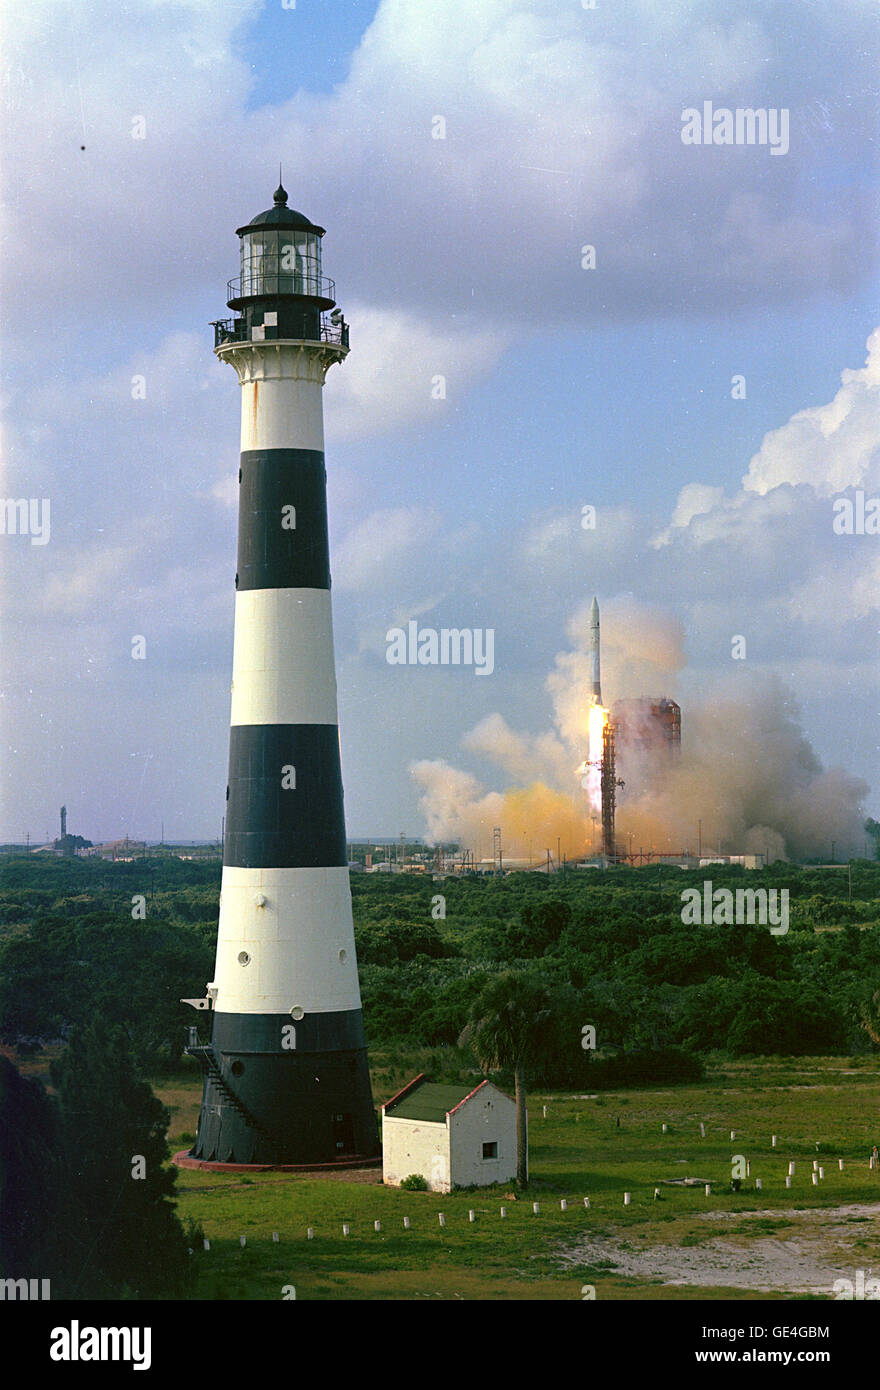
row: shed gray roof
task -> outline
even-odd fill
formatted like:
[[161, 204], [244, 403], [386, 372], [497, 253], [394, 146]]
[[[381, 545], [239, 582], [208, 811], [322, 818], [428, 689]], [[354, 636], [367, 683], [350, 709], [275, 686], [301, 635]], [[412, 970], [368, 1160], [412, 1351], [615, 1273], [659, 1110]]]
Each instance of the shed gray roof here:
[[391, 1101], [384, 1108], [385, 1113], [394, 1118], [403, 1118], [428, 1122], [444, 1123], [449, 1112], [453, 1110], [482, 1083], [478, 1082], [476, 1086], [466, 1084], [448, 1085], [424, 1082], [405, 1093], [399, 1102]]

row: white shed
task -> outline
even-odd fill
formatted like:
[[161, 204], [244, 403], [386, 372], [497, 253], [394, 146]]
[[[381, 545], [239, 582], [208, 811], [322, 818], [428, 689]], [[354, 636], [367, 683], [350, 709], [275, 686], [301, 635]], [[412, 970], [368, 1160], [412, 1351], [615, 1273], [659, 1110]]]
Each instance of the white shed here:
[[383, 1106], [383, 1179], [386, 1185], [398, 1185], [410, 1174], [422, 1174], [432, 1191], [449, 1192], [455, 1187], [478, 1186], [510, 1181], [516, 1174], [516, 1108], [513, 1099], [485, 1079], [476, 1086], [434, 1084], [421, 1074]]

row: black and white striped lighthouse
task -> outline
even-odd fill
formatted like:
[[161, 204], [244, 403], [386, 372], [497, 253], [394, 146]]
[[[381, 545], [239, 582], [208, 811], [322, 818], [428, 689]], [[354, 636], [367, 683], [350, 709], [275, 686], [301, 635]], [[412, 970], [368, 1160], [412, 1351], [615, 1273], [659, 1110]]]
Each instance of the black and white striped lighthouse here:
[[239, 514], [229, 768], [220, 910], [215, 975], [198, 1007], [213, 1008], [212, 1042], [187, 1049], [201, 1060], [206, 1078], [197, 1135], [190, 1159], [226, 1164], [309, 1165], [377, 1156], [379, 1147], [365, 1044], [354, 943], [337, 721], [324, 458], [322, 392], [327, 370], [348, 355], [348, 328], [335, 304], [335, 286], [321, 275], [321, 228], [287, 205], [287, 193], [279, 185], [273, 207], [239, 229], [242, 275], [228, 286], [228, 305], [238, 316], [215, 324], [215, 354], [235, 368], [242, 391]]

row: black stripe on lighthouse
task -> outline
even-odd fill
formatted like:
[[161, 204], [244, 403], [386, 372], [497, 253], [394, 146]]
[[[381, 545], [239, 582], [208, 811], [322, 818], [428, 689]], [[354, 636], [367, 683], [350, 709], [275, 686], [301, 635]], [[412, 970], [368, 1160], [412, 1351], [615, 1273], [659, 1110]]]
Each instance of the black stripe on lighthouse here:
[[347, 865], [347, 855], [338, 731], [334, 725], [245, 725], [230, 727], [229, 791], [226, 822], [224, 865], [250, 868], [338, 867]]
[[[214, 1013], [213, 1043], [220, 1052], [242, 1055], [287, 1054], [284, 1039], [284, 1029], [290, 1032], [291, 1014], [236, 1014]], [[359, 1009], [307, 1014], [296, 1023], [296, 1051], [299, 1056], [303, 1054], [361, 1050], [366, 1047], [362, 1011]]]
[[237, 589], [241, 590], [273, 588], [330, 588], [330, 576], [326, 497], [326, 473], [322, 451], [288, 448], [242, 451], [240, 479]]

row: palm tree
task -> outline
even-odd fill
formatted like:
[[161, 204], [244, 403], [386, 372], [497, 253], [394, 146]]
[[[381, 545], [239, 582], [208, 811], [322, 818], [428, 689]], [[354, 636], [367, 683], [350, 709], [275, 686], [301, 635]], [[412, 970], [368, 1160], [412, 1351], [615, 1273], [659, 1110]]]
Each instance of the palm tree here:
[[553, 1012], [551, 991], [534, 976], [505, 972], [488, 983], [474, 1003], [468, 1024], [461, 1035], [460, 1045], [471, 1047], [484, 1069], [508, 1067], [513, 1069], [515, 1080], [517, 1147], [517, 1184], [524, 1189], [528, 1184], [527, 1121], [526, 1112], [526, 1071], [545, 1056], [549, 1042]]
[[880, 1043], [880, 990], [872, 995], [870, 1000], [862, 1000], [858, 1007], [858, 1014], [861, 1025], [875, 1043]]

